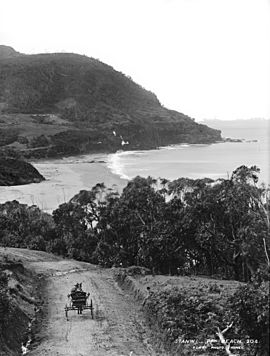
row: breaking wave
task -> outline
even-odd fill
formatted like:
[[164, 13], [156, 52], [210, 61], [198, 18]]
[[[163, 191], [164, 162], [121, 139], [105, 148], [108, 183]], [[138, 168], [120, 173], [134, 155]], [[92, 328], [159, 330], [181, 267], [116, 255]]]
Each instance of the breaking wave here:
[[131, 154], [136, 151], [131, 152], [127, 151], [121, 152], [123, 151], [120, 151], [113, 154], [109, 154], [107, 160], [107, 166], [111, 171], [112, 173], [117, 175], [121, 177], [120, 178], [128, 180], [133, 179], [126, 174], [124, 169], [125, 167], [122, 161], [122, 157], [128, 154]]

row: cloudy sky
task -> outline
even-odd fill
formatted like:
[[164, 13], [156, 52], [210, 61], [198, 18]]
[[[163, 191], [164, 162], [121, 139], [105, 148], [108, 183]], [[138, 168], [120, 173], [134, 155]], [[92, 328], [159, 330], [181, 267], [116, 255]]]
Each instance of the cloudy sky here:
[[51, 52], [75, 52], [97, 58], [130, 76], [147, 89], [155, 92], [163, 105], [189, 115], [199, 120], [206, 118], [229, 119], [243, 119], [255, 117], [270, 118], [270, 0], [0, 0], [0, 44], [10, 45], [20, 52], [28, 53]]

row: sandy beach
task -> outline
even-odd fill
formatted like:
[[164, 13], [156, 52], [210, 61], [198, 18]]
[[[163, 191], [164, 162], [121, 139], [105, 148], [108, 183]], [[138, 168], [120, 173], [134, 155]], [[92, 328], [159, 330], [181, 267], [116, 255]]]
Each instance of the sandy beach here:
[[13, 200], [30, 205], [35, 205], [50, 213], [61, 204], [68, 201], [81, 190], [89, 190], [98, 183], [103, 183], [109, 188], [113, 188], [121, 192], [128, 182], [127, 178], [131, 179], [138, 175], [144, 177], [151, 176], [155, 178], [162, 177], [172, 180], [181, 177], [188, 177], [194, 179], [208, 177], [215, 179], [222, 177], [226, 179], [236, 168], [242, 165], [250, 166], [255, 165], [261, 169], [259, 184], [263, 182], [269, 184], [269, 128], [268, 121], [263, 121], [260, 126], [255, 120], [250, 127], [240, 126], [236, 132], [229, 125], [223, 132], [227, 137], [244, 138], [245, 142], [237, 143], [227, 142], [209, 145], [191, 145], [183, 144], [164, 147], [158, 150], [136, 151], [127, 151], [110, 154], [92, 154], [31, 162], [46, 179], [44, 182], [26, 185], [6, 187], [0, 186], [0, 203]]
[[61, 159], [47, 160], [32, 163], [46, 179], [44, 182], [18, 186], [0, 187], [0, 203], [7, 201], [17, 200], [21, 203], [32, 205], [36, 205], [43, 210], [50, 213], [54, 210], [61, 204], [68, 201], [81, 190], [89, 190], [98, 183], [104, 183], [108, 188], [112, 188], [120, 192], [126, 186], [127, 181], [112, 173], [106, 164], [107, 156], [103, 154], [90, 155], [71, 157]]

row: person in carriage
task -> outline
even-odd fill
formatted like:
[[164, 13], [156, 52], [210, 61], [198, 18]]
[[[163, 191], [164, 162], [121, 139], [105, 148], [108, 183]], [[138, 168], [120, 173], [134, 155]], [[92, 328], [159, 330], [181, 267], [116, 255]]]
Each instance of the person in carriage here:
[[82, 314], [82, 311], [83, 309], [86, 305], [87, 298], [89, 297], [90, 293], [87, 294], [87, 293], [82, 290], [82, 283], [76, 283], [72, 289], [70, 294], [68, 294], [68, 298], [71, 298], [72, 306], [78, 309], [78, 314]]
[[82, 291], [82, 283], [76, 283], [72, 289], [71, 290], [70, 296], [71, 295], [76, 292], [78, 291]]
[[71, 290], [70, 294], [68, 294], [69, 301], [69, 305], [65, 305], [65, 313], [68, 321], [68, 311], [71, 310], [77, 310], [78, 314], [82, 314], [82, 311], [86, 309], [90, 309], [91, 313], [92, 319], [94, 318], [93, 311], [93, 306], [92, 299], [91, 299], [89, 304], [87, 301], [91, 293], [87, 293], [83, 291], [82, 287], [82, 283], [76, 283], [72, 289]]

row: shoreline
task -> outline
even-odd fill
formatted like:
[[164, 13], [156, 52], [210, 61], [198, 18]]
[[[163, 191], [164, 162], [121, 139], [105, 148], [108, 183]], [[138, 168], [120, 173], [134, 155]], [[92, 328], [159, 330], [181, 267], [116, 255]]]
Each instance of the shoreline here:
[[[217, 142], [213, 144], [194, 144], [184, 143], [162, 147], [156, 150], [119, 151], [113, 154], [108, 155], [108, 165], [112, 172], [124, 179], [131, 180], [137, 175], [144, 177], [150, 176], [154, 178], [163, 177], [170, 180], [174, 180], [180, 177], [186, 177], [194, 179], [212, 178], [213, 179], [222, 178], [226, 179], [236, 168], [242, 165], [251, 166], [255, 165], [260, 168], [259, 180], [259, 184], [269, 184], [270, 177], [267, 168], [267, 146], [265, 141], [265, 137], [257, 137], [252, 140], [248, 137], [241, 140]], [[234, 154], [234, 160], [232, 160], [229, 152]], [[170, 150], [170, 154], [166, 153]]]
[[63, 159], [56, 159], [44, 160], [33, 163], [40, 173], [44, 176], [46, 180], [40, 183], [32, 183], [27, 185], [9, 186], [0, 186], [0, 204], [9, 201], [16, 200], [23, 204], [36, 205], [42, 210], [48, 213], [52, 213], [60, 204], [67, 202], [76, 194], [81, 190], [89, 190], [98, 183], [104, 183], [107, 188], [111, 188], [116, 190], [120, 193], [127, 183], [127, 180], [122, 179], [110, 170], [106, 163], [107, 159], [107, 155], [101, 154], [88, 155], [70, 157]]
[[[122, 150], [112, 153], [98, 152], [65, 157], [37, 159], [29, 161], [47, 179], [40, 183], [35, 183], [19, 186], [0, 186], [0, 203], [15, 200], [28, 205], [36, 205], [43, 210], [50, 213], [63, 203], [68, 201], [81, 190], [89, 190], [98, 183], [104, 183], [107, 187], [116, 190], [120, 193], [130, 179], [138, 175], [145, 177], [149, 175], [154, 177], [165, 176], [169, 181], [181, 177], [189, 177], [194, 179], [208, 177], [215, 179], [219, 177], [227, 177], [238, 165], [257, 165], [261, 170], [259, 182], [269, 183], [269, 175], [267, 171], [268, 164], [266, 162], [268, 155], [268, 140], [265, 134], [253, 130], [243, 134], [244, 139], [240, 146], [238, 142], [219, 142], [204, 144], [197, 144], [183, 143], [160, 147], [156, 149], [136, 150]], [[233, 166], [229, 152], [234, 155], [235, 162]], [[227, 136], [232, 136], [229, 131]]]

